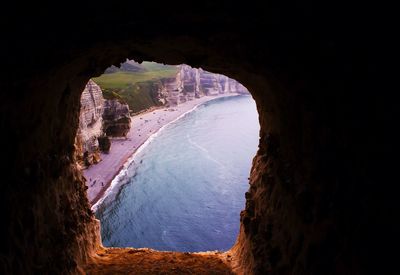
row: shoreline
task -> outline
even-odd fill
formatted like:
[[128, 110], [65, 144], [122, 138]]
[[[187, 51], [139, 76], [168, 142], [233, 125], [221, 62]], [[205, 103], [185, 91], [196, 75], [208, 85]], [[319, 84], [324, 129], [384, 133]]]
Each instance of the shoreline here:
[[206, 96], [183, 103], [177, 106], [156, 108], [140, 113], [131, 117], [131, 128], [126, 138], [115, 138], [111, 139], [111, 151], [107, 154], [101, 153], [101, 157], [102, 161], [83, 170], [83, 174], [86, 179], [87, 193], [88, 198], [93, 210], [107, 197], [108, 191], [112, 189], [114, 185], [113, 182], [117, 179], [121, 172], [127, 168], [132, 164], [134, 156], [143, 148], [163, 129], [168, 125], [182, 118], [188, 113], [193, 111], [202, 104], [220, 98], [242, 95], [234, 93], [230, 94], [225, 94], [210, 96]]

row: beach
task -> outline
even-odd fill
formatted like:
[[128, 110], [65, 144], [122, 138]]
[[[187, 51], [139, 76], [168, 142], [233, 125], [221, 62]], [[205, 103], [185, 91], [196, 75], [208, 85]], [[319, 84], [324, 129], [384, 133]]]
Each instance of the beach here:
[[101, 153], [101, 161], [97, 164], [93, 165], [82, 171], [86, 179], [87, 191], [87, 196], [92, 206], [102, 198], [110, 186], [112, 181], [119, 173], [127, 161], [146, 140], [158, 131], [164, 126], [172, 122], [195, 108], [199, 105], [208, 101], [218, 98], [230, 96], [236, 96], [236, 93], [211, 96], [206, 96], [182, 103], [177, 106], [160, 108], [148, 111], [131, 117], [131, 129], [125, 138], [111, 138], [111, 148], [109, 154]]

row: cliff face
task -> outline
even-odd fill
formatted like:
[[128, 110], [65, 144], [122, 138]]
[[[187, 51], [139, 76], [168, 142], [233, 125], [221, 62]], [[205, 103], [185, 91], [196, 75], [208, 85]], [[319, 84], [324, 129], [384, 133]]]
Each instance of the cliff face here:
[[248, 90], [241, 84], [235, 80], [223, 75], [207, 72], [200, 68], [200, 69], [193, 68], [184, 64], [179, 66], [179, 70], [175, 78], [168, 78], [162, 79], [162, 87], [160, 88], [159, 97], [161, 102], [166, 103], [171, 106], [177, 105], [184, 102], [192, 100], [195, 98], [199, 98], [206, 95], [215, 95], [231, 93], [249, 94]]
[[129, 108], [127, 104], [121, 103], [117, 99], [105, 100], [103, 97], [101, 88], [93, 81], [89, 80], [81, 96], [80, 103], [81, 105], [79, 119], [79, 125], [75, 141], [75, 155], [79, 163], [84, 166], [88, 166], [100, 162], [100, 151], [107, 152], [110, 150], [110, 142], [108, 137], [121, 137], [126, 135], [130, 128]]
[[79, 119], [79, 126], [77, 132], [75, 144], [76, 148], [76, 158], [86, 166], [100, 161], [98, 137], [102, 136], [102, 126], [103, 120], [102, 120], [104, 101], [100, 87], [96, 83], [91, 80], [85, 86], [84, 92], [83, 90], [80, 101], [81, 105]]
[[111, 100], [106, 100], [104, 105], [103, 120], [103, 131], [107, 136], [112, 137], [125, 137], [130, 129], [130, 125], [131, 121], [129, 113], [129, 108], [127, 104], [119, 102], [116, 98]]
[[[189, 67], [190, 69], [195, 71], [195, 75], [196, 87], [199, 91], [199, 94], [214, 95], [232, 93], [249, 94], [248, 90], [241, 84], [235, 80], [228, 77], [220, 74], [216, 74], [205, 71], [202, 69], [196, 69]], [[181, 70], [186, 70], [186, 68], [182, 68]]]

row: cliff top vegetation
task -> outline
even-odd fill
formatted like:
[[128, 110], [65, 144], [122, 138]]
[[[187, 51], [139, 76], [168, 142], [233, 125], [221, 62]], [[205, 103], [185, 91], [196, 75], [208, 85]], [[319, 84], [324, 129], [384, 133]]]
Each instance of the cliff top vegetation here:
[[113, 89], [118, 90], [125, 89], [137, 83], [142, 82], [154, 80], [159, 80], [163, 78], [175, 77], [178, 69], [177, 66], [169, 65], [165, 65], [152, 62], [144, 62], [141, 64], [137, 64], [137, 66], [140, 66], [142, 70], [138, 71], [128, 71], [122, 66], [118, 69], [110, 73], [106, 73], [100, 76], [92, 79], [103, 89]]
[[157, 93], [162, 79], [167, 78], [175, 77], [178, 71], [177, 66], [169, 65], [165, 65], [153, 62], [144, 62], [140, 64], [133, 61], [128, 61], [121, 64], [120, 67], [112, 66], [106, 70], [104, 74], [98, 77], [92, 79], [100, 86], [103, 91], [103, 96], [108, 99], [117, 99], [128, 104], [131, 111], [133, 112], [137, 112], [150, 107], [160, 105], [160, 103], [157, 98]]

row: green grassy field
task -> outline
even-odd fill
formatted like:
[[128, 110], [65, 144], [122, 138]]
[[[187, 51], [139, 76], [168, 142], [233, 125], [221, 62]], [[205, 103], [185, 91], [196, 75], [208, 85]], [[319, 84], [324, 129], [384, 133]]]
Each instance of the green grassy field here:
[[172, 65], [165, 65], [160, 63], [152, 62], [147, 62], [145, 61], [140, 64], [142, 67], [149, 71], [162, 71], [176, 69], [176, 66]]
[[103, 96], [108, 99], [113, 98], [117, 98], [127, 103], [133, 112], [137, 112], [152, 106], [155, 106], [159, 104], [156, 98], [158, 89], [161, 84], [161, 79], [175, 77], [178, 69], [176, 66], [166, 65], [150, 62], [144, 62], [140, 66], [144, 67], [144, 72], [134, 72], [120, 71], [113, 73], [104, 74], [99, 77], [93, 78], [93, 81], [99, 85], [103, 91]]
[[98, 77], [92, 79], [102, 88], [107, 89], [122, 89], [129, 85], [132, 85], [136, 83], [141, 82], [152, 80], [158, 80], [163, 78], [174, 77], [177, 72], [177, 68], [173, 66], [168, 66], [168, 68], [155, 70], [150, 70], [143, 72], [139, 72], [135, 73], [131, 72], [119, 72], [107, 74], [104, 74]]

